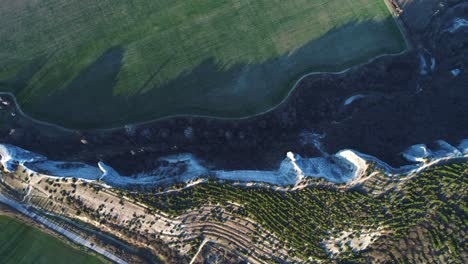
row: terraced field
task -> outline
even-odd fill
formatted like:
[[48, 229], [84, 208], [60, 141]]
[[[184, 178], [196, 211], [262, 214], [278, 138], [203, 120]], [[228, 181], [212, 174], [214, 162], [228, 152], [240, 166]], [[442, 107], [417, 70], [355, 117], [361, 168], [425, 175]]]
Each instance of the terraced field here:
[[23, 0], [7, 0], [0, 7], [0, 91], [13, 92], [24, 110], [34, 117], [69, 127], [90, 128], [115, 126], [178, 114], [196, 114], [223, 117], [243, 117], [264, 111], [278, 104], [287, 95], [295, 81], [303, 74], [312, 71], [336, 71], [369, 59], [379, 54], [399, 52], [404, 49], [404, 41], [383, 0], [357, 0], [353, 1], [331, 0], [261, 0], [255, 1], [233, 0], [197, 0], [193, 1], [143, 0], [137, 4], [123, 0], [83, 1], [48, 0], [31, 1]]
[[[384, 263], [408, 263], [438, 261], [452, 263], [465, 263], [468, 257], [465, 247], [466, 242], [464, 222], [468, 215], [466, 200], [468, 189], [466, 178], [468, 174], [468, 163], [456, 163], [436, 167], [413, 177], [405, 179], [386, 192], [375, 195], [364, 190], [375, 191], [374, 180], [352, 190], [339, 191], [334, 188], [326, 188], [315, 187], [293, 192], [279, 192], [271, 190], [234, 187], [229, 184], [208, 183], [181, 192], [155, 196], [150, 194], [135, 196], [138, 200], [168, 213], [176, 215], [182, 214], [187, 210], [207, 204], [216, 204], [229, 208], [233, 202], [241, 207], [231, 211], [235, 216], [252, 218], [264, 228], [280, 239], [273, 241], [271, 248], [288, 249], [287, 258], [309, 259], [309, 257], [321, 259], [333, 258], [350, 261], [358, 259]], [[354, 252], [348, 243], [336, 242], [337, 252], [327, 252], [323, 243], [333, 237], [338, 237], [343, 232], [349, 232], [351, 238], [357, 238], [365, 232], [371, 233], [375, 240], [368, 250], [361, 252]], [[265, 237], [251, 231], [254, 241], [266, 241]], [[394, 180], [387, 179], [389, 185]], [[384, 180], [380, 175], [374, 177]], [[365, 239], [357, 241], [364, 243]], [[238, 233], [243, 233], [241, 228]]]
[[48, 234], [46, 234], [36, 228], [20, 222], [7, 216], [0, 215], [0, 241], [2, 241], [0, 247], [0, 258], [2, 263], [12, 263], [16, 264], [23, 263], [68, 263], [72, 264], [87, 263], [104, 263], [96, 257], [87, 255], [86, 253], [74, 249]]
[[197, 257], [196, 253], [204, 242], [215, 243], [232, 251], [253, 263], [266, 263], [272, 259], [276, 262], [302, 262], [314, 260], [352, 262], [369, 261], [373, 263], [407, 263], [424, 262], [467, 263], [465, 219], [468, 213], [466, 204], [468, 165], [467, 161], [456, 161], [448, 164], [435, 166], [415, 175], [393, 178], [385, 177], [377, 171], [372, 172], [371, 178], [351, 187], [343, 185], [331, 185], [318, 182], [303, 189], [292, 191], [282, 191], [266, 188], [243, 187], [214, 181], [199, 184], [182, 190], [169, 192], [124, 190], [104, 188], [98, 184], [59, 178], [54, 179], [38, 174], [27, 174], [20, 167], [17, 172], [4, 174], [2, 184], [17, 192], [18, 196], [46, 212], [70, 219], [80, 225], [92, 225], [133, 245], [148, 248], [154, 254], [171, 263], [186, 263]]

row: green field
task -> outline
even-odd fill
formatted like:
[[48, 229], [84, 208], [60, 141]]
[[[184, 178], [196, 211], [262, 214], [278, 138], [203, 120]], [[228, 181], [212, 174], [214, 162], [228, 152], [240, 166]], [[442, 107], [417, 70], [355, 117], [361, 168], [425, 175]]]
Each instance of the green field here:
[[98, 258], [79, 251], [64, 243], [52, 236], [43, 232], [36, 228], [16, 220], [7, 216], [0, 215], [0, 263], [8, 264], [37, 263], [66, 263], [70, 264], [87, 263], [103, 263]]
[[108, 127], [149, 120], [175, 114], [194, 114], [224, 117], [243, 117], [267, 110], [281, 102], [301, 75], [311, 71], [337, 71], [367, 60], [379, 54], [400, 52], [405, 48], [405, 43], [383, 0], [191, 0], [142, 0], [137, 3], [124, 0], [36, 0], [5, 0], [0, 6], [0, 91], [14, 92], [23, 110], [34, 117], [69, 127], [87, 128]]

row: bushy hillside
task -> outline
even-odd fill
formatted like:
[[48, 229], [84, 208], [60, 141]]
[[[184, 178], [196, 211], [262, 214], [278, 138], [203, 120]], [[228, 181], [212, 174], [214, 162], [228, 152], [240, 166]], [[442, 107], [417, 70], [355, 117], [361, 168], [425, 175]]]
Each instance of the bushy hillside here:
[[[357, 188], [344, 191], [329, 187], [313, 187], [291, 192], [280, 192], [268, 189], [234, 187], [230, 183], [222, 184], [211, 182], [181, 191], [162, 195], [146, 194], [132, 195], [138, 200], [155, 208], [173, 215], [207, 204], [219, 204], [229, 209], [234, 204], [240, 204], [240, 208], [233, 209], [232, 213], [253, 219], [282, 239], [281, 246], [289, 248], [291, 256], [297, 256], [306, 259], [310, 257], [322, 259], [334, 258], [351, 260], [386, 261], [396, 262], [442, 261], [461, 263], [467, 260], [465, 233], [468, 209], [466, 203], [468, 163], [455, 163], [436, 167], [408, 179], [404, 178], [390, 190], [378, 196], [371, 195], [361, 190], [366, 188]], [[371, 239], [374, 243], [360, 252], [356, 252], [348, 245], [336, 245], [339, 252], [327, 253], [325, 243], [332, 237], [337, 237], [344, 232], [349, 232], [351, 237], [358, 237], [370, 230], [375, 231]], [[259, 241], [265, 238], [255, 237]]]

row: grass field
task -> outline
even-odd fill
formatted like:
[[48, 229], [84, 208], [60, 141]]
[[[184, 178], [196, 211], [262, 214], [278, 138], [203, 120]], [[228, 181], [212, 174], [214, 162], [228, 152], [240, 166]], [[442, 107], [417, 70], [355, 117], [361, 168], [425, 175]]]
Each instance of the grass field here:
[[123, 0], [79, 1], [57, 0], [6, 0], [0, 6], [0, 90], [13, 92], [24, 110], [34, 117], [69, 127], [88, 128], [117, 126], [177, 114], [197, 114], [224, 117], [243, 117], [264, 111], [279, 103], [289, 92], [295, 80], [305, 73], [312, 71], [336, 71], [367, 60], [379, 54], [399, 52], [405, 48], [404, 41], [383, 0], [216, 0], [141, 0], [137, 4]]
[[38, 263], [77, 263], [102, 263], [98, 258], [79, 251], [62, 242], [56, 238], [43, 232], [36, 228], [23, 223], [7, 216], [0, 215], [0, 262], [5, 264]]

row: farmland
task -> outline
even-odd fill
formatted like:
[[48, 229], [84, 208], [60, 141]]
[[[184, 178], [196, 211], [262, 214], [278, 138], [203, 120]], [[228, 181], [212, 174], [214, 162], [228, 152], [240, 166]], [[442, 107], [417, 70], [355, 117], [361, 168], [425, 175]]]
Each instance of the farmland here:
[[144, 0], [138, 6], [124, 0], [84, 1], [44, 0], [33, 1], [6, 1], [0, 8], [0, 50], [0, 90], [14, 93], [24, 111], [33, 117], [68, 127], [81, 128], [111, 127], [180, 114], [192, 114], [234, 118], [247, 116], [265, 111], [278, 104], [284, 99], [300, 76], [311, 71], [338, 71], [384, 53], [395, 53], [404, 50], [404, 41], [383, 0], [343, 1], [339, 0], [289, 1], [268, 0], [254, 1], [227, 0], [217, 1], [200, 0], [190, 1]]
[[2, 243], [0, 246], [0, 259], [2, 259], [2, 263], [52, 263], [102, 263], [98, 258], [91, 256], [72, 248], [64, 243], [48, 234], [44, 233], [38, 229], [6, 216], [1, 215], [0, 218], [0, 239]]
[[[400, 16], [392, 20], [382, 1], [358, 0], [220, 1], [143, 0], [129, 4], [123, 1], [5, 0], [0, 7], [0, 188], [0, 208], [0, 262], [93, 262], [90, 250], [109, 258], [134, 263], [468, 263], [467, 239], [468, 114], [466, 110], [468, 74], [466, 23], [459, 24], [468, 9], [468, 2], [461, 0], [388, 0], [389, 8]], [[48, 125], [21, 113], [21, 109], [30, 116], [81, 131]], [[22, 221], [2, 221], [3, 214]], [[409, 52], [380, 56], [405, 50], [405, 42]], [[348, 70], [335, 74], [319, 72]], [[64, 235], [71, 240], [57, 241]], [[152, 120], [144, 124], [126, 124]]]
[[[137, 193], [131, 189], [112, 189], [104, 188], [98, 184], [60, 178], [54, 179], [37, 174], [29, 175], [20, 168], [15, 172], [3, 174], [3, 184], [21, 197], [25, 194], [32, 199], [28, 201], [45, 212], [92, 225], [123, 239], [132, 245], [145, 247], [169, 263], [188, 263], [188, 259], [193, 258], [202, 241], [211, 241], [254, 263], [266, 263], [273, 258], [277, 262], [304, 262], [308, 260], [327, 261], [334, 260], [343, 262], [402, 263], [427, 262], [466, 263], [464, 222], [467, 214], [466, 202], [468, 163], [462, 160], [437, 165], [415, 175], [389, 177], [376, 170], [369, 171], [371, 177], [355, 186], [321, 184], [313, 185], [297, 190], [278, 191], [271, 188], [236, 186], [229, 182], [208, 181], [188, 188], [167, 192], [160, 192], [157, 187]], [[28, 186], [32, 187], [31, 192], [24, 192]]]
[[[464, 247], [463, 228], [467, 213], [466, 203], [468, 163], [460, 162], [435, 167], [423, 172], [403, 183], [397, 188], [376, 196], [362, 190], [369, 188], [381, 188], [392, 181], [387, 176], [377, 175], [370, 181], [364, 184], [361, 189], [339, 191], [334, 188], [307, 188], [303, 190], [283, 193], [268, 189], [255, 189], [236, 187], [229, 184], [210, 183], [185, 190], [181, 192], [157, 196], [151, 194], [143, 195], [134, 195], [138, 201], [149, 204], [158, 209], [177, 216], [192, 208], [198, 208], [207, 204], [225, 206], [235, 215], [252, 218], [263, 227], [281, 239], [272, 246], [289, 249], [287, 257], [298, 257], [302, 259], [313, 257], [326, 259], [330, 257], [347, 262], [366, 259], [373, 263], [414, 263], [421, 259], [430, 262], [437, 260], [444, 262], [463, 263], [467, 256]], [[358, 237], [369, 230], [380, 230], [385, 232], [374, 232], [373, 237], [385, 233], [385, 236], [378, 238], [372, 250], [362, 253], [351, 250], [350, 245], [337, 240], [337, 250], [333, 253], [325, 253], [323, 239], [337, 235], [343, 230], [361, 230], [356, 233], [351, 232], [351, 237]], [[254, 234], [254, 241], [267, 240], [262, 235]], [[241, 209], [233, 209], [232, 204], [241, 204]], [[215, 222], [220, 221], [216, 218], [216, 214], [212, 213]], [[378, 178], [382, 182], [375, 183]]]

